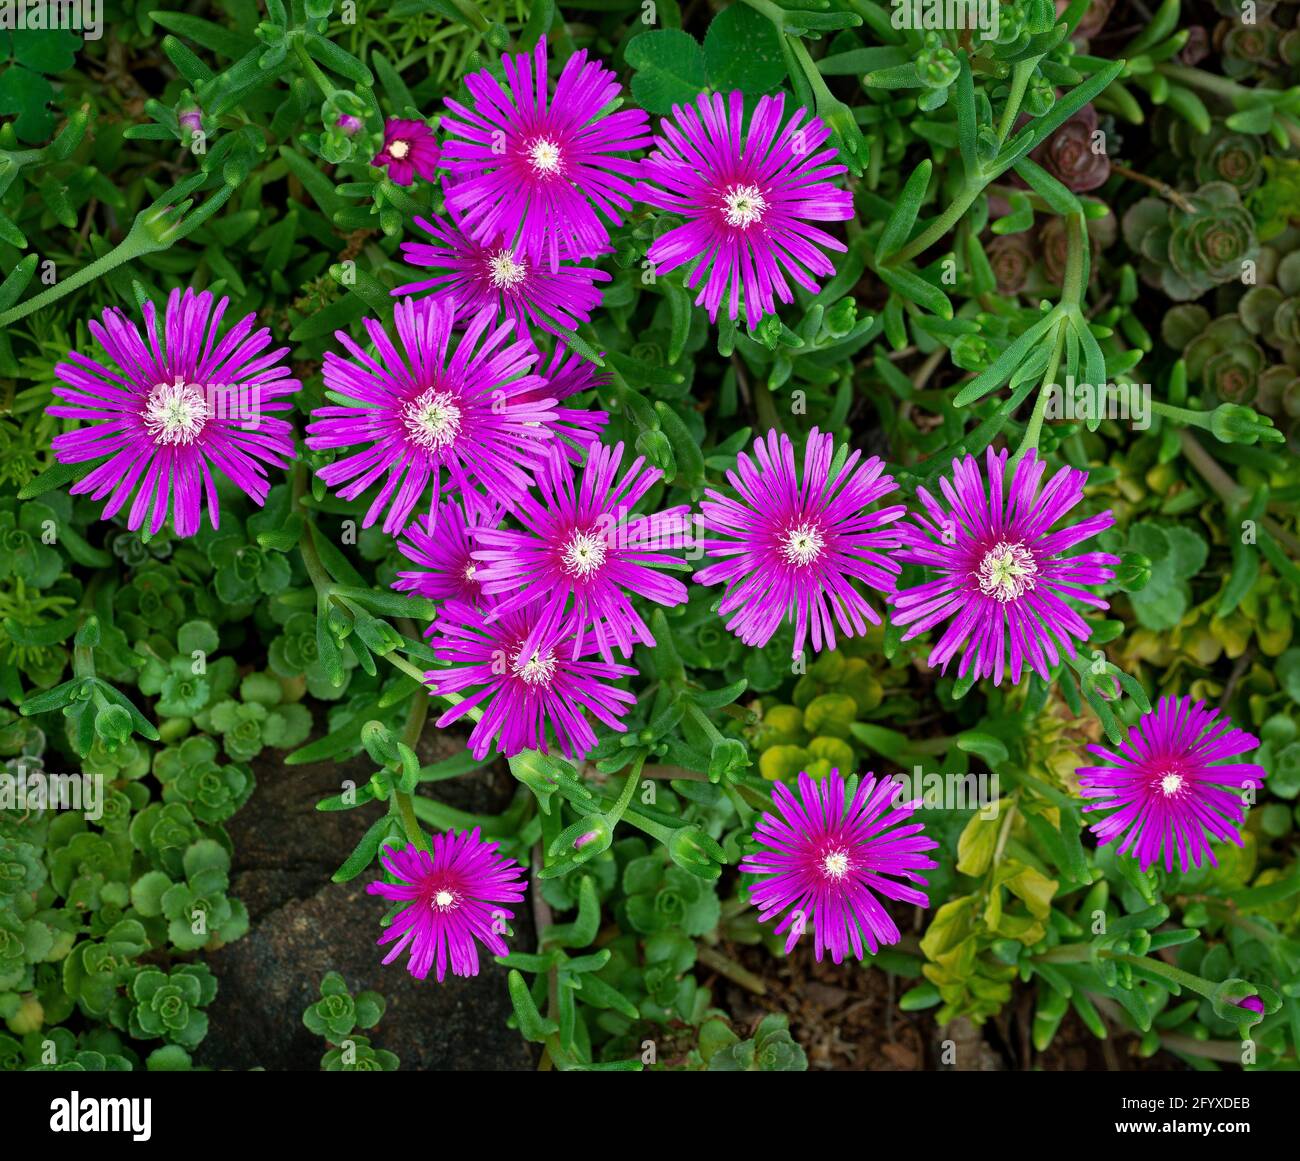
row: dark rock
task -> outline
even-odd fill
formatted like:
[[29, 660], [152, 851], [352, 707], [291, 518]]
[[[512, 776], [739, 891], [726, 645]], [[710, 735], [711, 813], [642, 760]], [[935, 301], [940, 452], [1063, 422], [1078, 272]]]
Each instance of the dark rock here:
[[[389, 1001], [384, 1018], [367, 1034], [375, 1046], [396, 1052], [403, 1070], [482, 1069], [513, 1070], [535, 1067], [531, 1047], [505, 1023], [511, 1012], [504, 969], [485, 958], [477, 978], [415, 981], [400, 962], [382, 965], [383, 950], [376, 946], [384, 904], [364, 891], [372, 872], [346, 884], [333, 884], [330, 877], [383, 807], [377, 804], [342, 812], [316, 812], [315, 802], [338, 791], [346, 778], [362, 785], [373, 769], [366, 759], [284, 767], [278, 754], [269, 753], [254, 765], [258, 783], [253, 797], [228, 825], [234, 847], [231, 895], [243, 900], [250, 913], [251, 931], [242, 939], [206, 956], [219, 981], [219, 992], [209, 1011], [211, 1027], [195, 1062], [225, 1069], [317, 1070], [326, 1044], [302, 1026], [302, 1011], [317, 998], [320, 978], [331, 969], [343, 975], [353, 993], [374, 988]], [[516, 785], [507, 770], [494, 767], [425, 789], [460, 809], [497, 813], [508, 805]], [[464, 739], [427, 728], [419, 749], [426, 764], [461, 749]], [[529, 909], [517, 910], [514, 946], [530, 949], [536, 944]]]

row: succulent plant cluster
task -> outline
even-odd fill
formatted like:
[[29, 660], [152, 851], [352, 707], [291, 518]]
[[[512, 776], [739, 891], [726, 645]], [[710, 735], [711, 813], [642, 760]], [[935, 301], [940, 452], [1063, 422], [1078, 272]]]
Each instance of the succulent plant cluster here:
[[[1196, 1068], [1294, 1069], [1300, 1023], [1300, 653], [1293, 613], [1300, 591], [1300, 5], [1227, 1], [1015, 0], [997, 6], [997, 29], [903, 27], [875, 0], [597, 5], [230, 3], [154, 12], [110, 0], [104, 40], [6, 31], [0, 107], [0, 784], [46, 795], [0, 807], [0, 1070], [223, 1068], [205, 1043], [222, 965], [250, 929], [232, 824], [307, 763], [339, 773], [317, 810], [355, 812], [356, 847], [330, 853], [338, 893], [367, 876], [375, 930], [347, 931], [375, 961], [364, 980], [302, 966], [303, 1014], [324, 1071], [394, 1071], [389, 984], [490, 974], [538, 1065], [568, 1070], [795, 1071], [834, 1064], [845, 1046], [803, 1001], [875, 986], [927, 1046], [965, 1026], [1016, 1067], [1049, 1067], [1081, 1028], [1141, 1061], [1165, 1052]], [[219, 349], [273, 405], [258, 427], [240, 428], [167, 360], [198, 370]], [[691, 537], [650, 548], [597, 536], [597, 515], [658, 532], [683, 519]], [[1134, 764], [1144, 730], [1169, 743], [1169, 769]], [[544, 89], [549, 117], [547, 137], [518, 109]]]

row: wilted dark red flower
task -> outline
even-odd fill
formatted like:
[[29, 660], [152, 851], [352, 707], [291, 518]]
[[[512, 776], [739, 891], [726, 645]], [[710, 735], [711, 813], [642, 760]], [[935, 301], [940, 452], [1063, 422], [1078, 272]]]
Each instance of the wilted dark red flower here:
[[1099, 188], [1110, 176], [1110, 163], [1104, 148], [1104, 139], [1098, 136], [1098, 116], [1092, 105], [1087, 104], [1063, 123], [1050, 138], [1031, 153], [1033, 159], [1068, 188], [1075, 192], [1086, 192]]

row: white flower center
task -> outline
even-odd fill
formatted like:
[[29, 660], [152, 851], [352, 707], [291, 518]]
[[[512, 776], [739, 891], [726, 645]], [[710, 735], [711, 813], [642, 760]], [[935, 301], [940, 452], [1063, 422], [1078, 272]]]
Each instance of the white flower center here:
[[826, 855], [823, 863], [826, 873], [831, 877], [837, 879], [841, 878], [847, 873], [849, 866], [848, 855], [843, 851], [835, 851]]
[[785, 532], [781, 539], [781, 553], [787, 563], [804, 567], [819, 557], [825, 546], [824, 538], [818, 528], [808, 523], [804, 523]]
[[198, 386], [186, 383], [181, 375], [172, 384], [160, 383], [151, 388], [142, 417], [148, 432], [159, 445], [188, 445], [193, 443], [202, 432], [212, 413], [203, 392]]
[[476, 563], [472, 560], [465, 565], [463, 575], [464, 579], [471, 582], [475, 580], [476, 574]]
[[460, 431], [462, 414], [453, 392], [439, 391], [431, 388], [405, 405], [402, 415], [403, 421], [411, 441], [422, 448], [433, 450], [444, 448], [456, 439]]
[[767, 208], [767, 203], [758, 187], [751, 185], [736, 185], [729, 188], [723, 196], [725, 219], [729, 225], [741, 229], [745, 229], [760, 221]]
[[445, 888], [437, 891], [434, 895], [431, 901], [431, 907], [436, 910], [445, 911], [452, 909], [456, 904], [456, 898], [455, 893]]
[[1035, 588], [1038, 566], [1032, 553], [1021, 543], [1012, 544], [1000, 542], [985, 554], [978, 568], [977, 576], [981, 592], [1003, 603], [1016, 600]]
[[547, 175], [557, 172], [561, 166], [561, 153], [558, 145], [548, 140], [540, 138], [532, 143], [528, 150], [528, 157], [533, 168], [536, 172]]
[[602, 537], [588, 533], [580, 532], [574, 534], [565, 548], [562, 559], [564, 568], [572, 575], [585, 579], [601, 568], [606, 558], [606, 546]]
[[1167, 773], [1160, 781], [1160, 787], [1163, 794], [1167, 797], [1171, 796], [1178, 792], [1183, 786], [1183, 779], [1179, 774], [1173, 773]]
[[544, 659], [537, 650], [526, 661], [522, 649], [514, 659], [513, 668], [516, 675], [530, 685], [548, 685], [553, 678], [557, 663], [554, 653], [550, 651]]
[[389, 146], [388, 151], [391, 157], [397, 160], [404, 160], [409, 154], [411, 150], [411, 146], [409, 142], [403, 139], [394, 140]]
[[512, 250], [503, 250], [489, 259], [489, 275], [492, 285], [498, 289], [512, 290], [523, 281], [527, 272], [526, 264], [515, 261]]

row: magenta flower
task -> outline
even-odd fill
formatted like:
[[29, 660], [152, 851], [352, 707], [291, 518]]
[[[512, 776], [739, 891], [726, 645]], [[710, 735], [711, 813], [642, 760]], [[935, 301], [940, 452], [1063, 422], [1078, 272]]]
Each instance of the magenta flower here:
[[517, 256], [512, 249], [499, 245], [485, 246], [465, 235], [454, 220], [429, 220], [416, 216], [415, 223], [434, 238], [434, 243], [404, 242], [402, 248], [405, 259], [413, 266], [432, 268], [437, 271], [432, 277], [394, 288], [392, 295], [430, 291], [454, 299], [462, 315], [488, 310], [495, 316], [513, 319], [518, 335], [528, 335], [530, 325], [554, 334], [556, 325], [570, 330], [590, 320], [591, 312], [600, 305], [601, 295], [595, 283], [609, 281], [611, 275], [594, 267], [562, 263], [554, 270]]
[[430, 484], [433, 496], [428, 515], [431, 534], [441, 490], [467, 492], [477, 485], [494, 498], [521, 495], [532, 483], [529, 470], [545, 462], [557, 415], [543, 381], [530, 371], [538, 356], [527, 340], [509, 341], [511, 322], [490, 328], [491, 318], [486, 313], [471, 319], [453, 352], [449, 345], [456, 314], [455, 304], [438, 298], [407, 299], [395, 306], [396, 346], [377, 320], [364, 321], [378, 358], [368, 354], [342, 330], [335, 334], [351, 358], [327, 351], [323, 374], [329, 397], [339, 405], [318, 407], [307, 429], [307, 445], [316, 450], [362, 448], [320, 469], [317, 475], [345, 499], [354, 499], [383, 476], [385, 480], [362, 522], [369, 527], [384, 510], [384, 532], [401, 533]]
[[387, 168], [389, 178], [397, 185], [410, 186], [415, 175], [426, 181], [432, 181], [436, 176], [440, 160], [440, 150], [433, 130], [422, 121], [391, 118], [384, 123], [384, 148], [371, 160], [374, 167]]
[[689, 508], [682, 506], [628, 519], [631, 511], [663, 474], [638, 457], [617, 481], [625, 445], [618, 443], [613, 449], [593, 444], [576, 488], [573, 469], [565, 457], [554, 452], [544, 468], [536, 472], [537, 490], [515, 501], [512, 509], [525, 531], [483, 529], [476, 537], [476, 558], [484, 594], [501, 595], [490, 616], [495, 618], [537, 602], [557, 617], [572, 596], [576, 625], [572, 654], [579, 657], [590, 631], [604, 660], [611, 663], [613, 645], [627, 658], [635, 643], [655, 644], [648, 627], [632, 605], [629, 594], [636, 594], [670, 608], [687, 600], [686, 585], [654, 570], [686, 567], [680, 558], [657, 549], [680, 549], [688, 526]]
[[[538, 364], [536, 372], [546, 385], [538, 391], [559, 403], [579, 393], [595, 391], [610, 384], [610, 377], [577, 354], [558, 343], [545, 365]], [[607, 412], [587, 407], [562, 407], [556, 407], [555, 431], [557, 438], [555, 448], [574, 464], [581, 463], [591, 445], [598, 443], [609, 418]]]
[[638, 196], [648, 205], [685, 217], [686, 222], [655, 240], [646, 256], [660, 275], [687, 264], [694, 265], [686, 284], [693, 288], [703, 283], [695, 303], [704, 305], [714, 321], [725, 296], [728, 318], [737, 319], [743, 292], [746, 325], [751, 331], [762, 316], [776, 313], [775, 299], [791, 303], [794, 295], [786, 277], [814, 294], [819, 289], [816, 277], [834, 274], [834, 265], [821, 250], [845, 251], [846, 246], [811, 222], [850, 219], [854, 213], [851, 194], [832, 185], [830, 179], [846, 172], [846, 166], [834, 164], [835, 148], [820, 148], [830, 135], [825, 123], [800, 108], [782, 128], [784, 95], [760, 97], [746, 133], [742, 133], [744, 96], [734, 91], [725, 100], [721, 94], [700, 94], [694, 106], [674, 106], [672, 118], [662, 119], [654, 150], [643, 164]]
[[[436, 602], [457, 600], [477, 610], [483, 607], [481, 586], [477, 576], [477, 564], [472, 557], [474, 531], [480, 527], [495, 527], [501, 520], [501, 510], [482, 498], [466, 507], [455, 501], [443, 501], [435, 533], [431, 535], [418, 521], [412, 524], [398, 541], [398, 548], [407, 559], [419, 567], [415, 570], [400, 571], [392, 586], [395, 591], [409, 592]], [[433, 633], [431, 625], [425, 635]]]
[[424, 980], [436, 963], [436, 980], [443, 981], [449, 964], [453, 975], [468, 977], [479, 974], [478, 942], [497, 956], [509, 952], [501, 933], [515, 913], [502, 905], [521, 902], [527, 887], [520, 864], [497, 853], [498, 843], [483, 841], [478, 826], [469, 832], [437, 834], [432, 837], [432, 853], [411, 845], [402, 850], [381, 846], [379, 859], [394, 883], [378, 880], [369, 884], [366, 892], [403, 905], [377, 944], [395, 943], [382, 962], [388, 965], [409, 949], [408, 970], [415, 978]]
[[506, 86], [485, 70], [464, 78], [472, 100], [469, 108], [446, 97], [444, 167], [458, 178], [447, 190], [447, 204], [473, 238], [486, 245], [504, 244], [519, 261], [547, 264], [557, 272], [561, 254], [578, 260], [601, 254], [609, 245], [608, 223], [622, 225], [621, 214], [630, 211], [638, 163], [621, 155], [651, 143], [646, 112], [638, 109], [604, 112], [622, 93], [614, 74], [579, 50], [564, 63], [553, 94], [548, 96], [547, 47], [543, 38], [530, 55], [502, 56]]
[[615, 731], [626, 730], [621, 719], [635, 702], [635, 695], [607, 683], [637, 673], [629, 666], [581, 659], [573, 634], [573, 621], [540, 603], [495, 616], [490, 620], [463, 603], [453, 601], [444, 606], [431, 645], [439, 659], [452, 668], [427, 672], [425, 682], [439, 695], [477, 690], [442, 714], [437, 723], [441, 729], [481, 704], [484, 712], [470, 734], [469, 746], [476, 759], [485, 758], [494, 744], [506, 758], [530, 748], [548, 752], [548, 739], [553, 737], [564, 756], [581, 761], [596, 744], [596, 736], [584, 715], [588, 713]]
[[292, 409], [288, 398], [301, 388], [282, 361], [289, 348], [267, 349], [272, 340], [268, 328], [253, 329], [257, 316], [249, 314], [221, 336], [221, 323], [230, 300], [187, 289], [169, 294], [160, 333], [155, 304], [144, 304], [145, 335], [117, 308], [108, 308], [88, 329], [109, 362], [99, 362], [73, 351], [54, 371], [63, 384], [52, 391], [63, 403], [47, 407], [49, 416], [87, 421], [87, 426], [55, 436], [52, 445], [57, 461], [68, 464], [105, 460], [71, 487], [72, 494], [90, 494], [97, 500], [109, 497], [102, 516], [111, 519], [134, 493], [127, 520], [131, 531], [147, 525], [150, 535], [160, 532], [170, 511], [177, 536], [188, 537], [199, 530], [203, 496], [214, 528], [220, 523], [214, 467], [260, 506], [271, 488], [264, 465], [285, 468], [294, 455], [292, 426], [268, 414]]
[[926, 894], [898, 880], [928, 885], [921, 872], [939, 865], [923, 853], [939, 845], [925, 836], [921, 822], [906, 823], [919, 803], [897, 803], [900, 788], [894, 780], [868, 774], [849, 799], [844, 782], [836, 771], [819, 783], [804, 773], [798, 774], [798, 798], [782, 783], [774, 783], [772, 798], [778, 814], [764, 813], [752, 837], [761, 849], [741, 860], [739, 871], [763, 877], [749, 892], [762, 923], [785, 912], [774, 933], [790, 932], [784, 949], [788, 955], [808, 926], [813, 926], [815, 955], [820, 962], [826, 948], [838, 965], [850, 949], [860, 962], [866, 953], [899, 941], [899, 929], [881, 903], [879, 896], [920, 906], [928, 906]]
[[738, 458], [738, 471], [726, 473], [736, 498], [709, 488], [698, 524], [721, 535], [700, 540], [707, 556], [721, 561], [698, 570], [694, 581], [707, 585], [722, 583], [726, 591], [717, 611], [730, 618], [725, 626], [747, 644], [761, 647], [769, 642], [783, 621], [793, 616], [795, 625], [794, 656], [799, 656], [810, 629], [814, 651], [836, 647], [835, 623], [846, 636], [861, 635], [881, 620], [859, 590], [860, 584], [880, 592], [892, 592], [900, 567], [887, 555], [899, 544], [895, 532], [886, 526], [904, 514], [903, 505], [868, 512], [867, 508], [895, 489], [893, 478], [882, 474], [882, 461], [876, 456], [859, 465], [860, 452], [855, 451], [832, 477], [834, 436], [812, 429], [805, 448], [801, 483], [790, 438], [771, 431], [753, 445], [757, 465], [743, 452]]
[[989, 449], [986, 456], [987, 484], [975, 457], [953, 462], [953, 480], [939, 480], [945, 506], [920, 487], [916, 492], [926, 512], [913, 511], [898, 527], [901, 545], [894, 559], [927, 566], [938, 578], [890, 596], [894, 623], [912, 626], [902, 639], [907, 641], [950, 619], [950, 623], [930, 653], [927, 664], [945, 669], [959, 648], [963, 651], [958, 676], [990, 677], [999, 685], [1009, 662], [1012, 683], [1018, 683], [1025, 663], [1045, 681], [1062, 653], [1075, 657], [1074, 638], [1083, 643], [1089, 636], [1089, 626], [1067, 600], [1104, 610], [1109, 605], [1083, 587], [1112, 581], [1119, 558], [1106, 552], [1061, 556], [1063, 552], [1109, 527], [1115, 518], [1109, 510], [1051, 532], [1051, 527], [1081, 502], [1088, 473], [1066, 467], [1059, 470], [1039, 492], [1046, 466], [1032, 450], [1016, 467], [1007, 495], [1003, 495], [1007, 452]]
[[1114, 813], [1090, 827], [1103, 845], [1123, 837], [1118, 853], [1136, 856], [1143, 871], [1160, 860], [1170, 872], [1176, 860], [1183, 873], [1207, 856], [1212, 866], [1217, 864], [1209, 841], [1210, 837], [1242, 844], [1237, 828], [1245, 818], [1241, 788], [1261, 786], [1267, 771], [1258, 764], [1223, 762], [1257, 748], [1259, 741], [1198, 700], [1164, 698], [1131, 729], [1118, 754], [1095, 744], [1086, 748], [1110, 764], [1077, 769], [1082, 797], [1098, 800], [1085, 807], [1088, 811], [1114, 809]]

